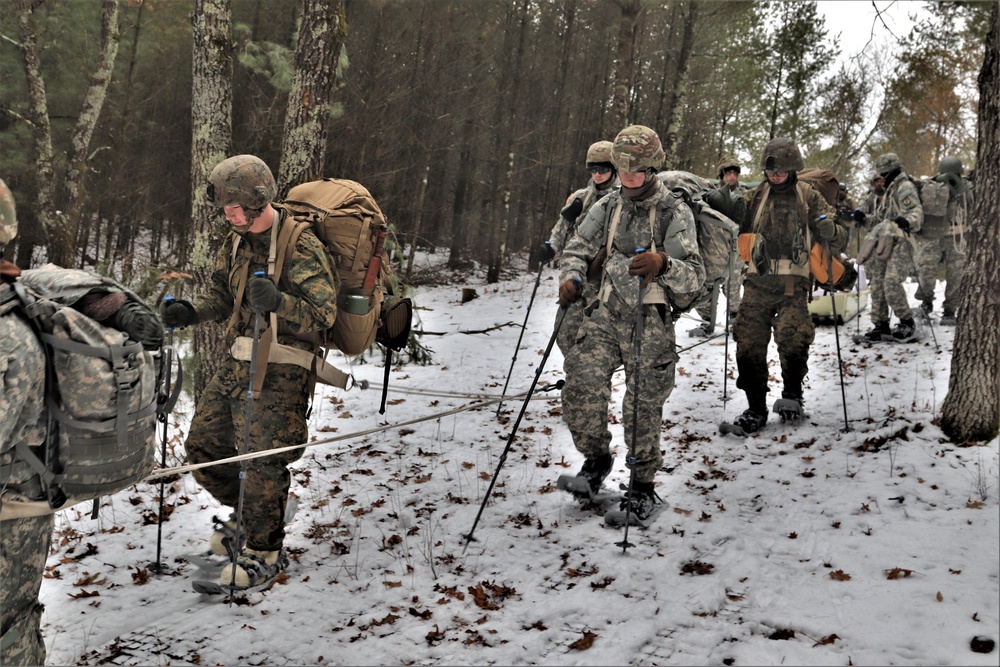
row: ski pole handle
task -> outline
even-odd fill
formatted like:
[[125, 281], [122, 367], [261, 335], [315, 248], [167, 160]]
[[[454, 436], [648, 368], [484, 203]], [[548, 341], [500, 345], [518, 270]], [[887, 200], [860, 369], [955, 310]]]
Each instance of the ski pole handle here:
[[[165, 305], [165, 307], [169, 307], [173, 302], [174, 304], [176, 298], [171, 295], [167, 295], [163, 297], [163, 301]], [[174, 326], [169, 326], [168, 331], [172, 334], [175, 328]]]

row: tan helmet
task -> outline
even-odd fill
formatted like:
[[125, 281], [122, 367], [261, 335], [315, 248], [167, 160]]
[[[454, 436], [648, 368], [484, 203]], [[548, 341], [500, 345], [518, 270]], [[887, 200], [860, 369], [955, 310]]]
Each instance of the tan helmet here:
[[604, 140], [593, 143], [587, 150], [586, 159], [587, 166], [598, 163], [612, 163], [612, 155], [614, 146], [612, 142]]
[[631, 125], [622, 130], [616, 137], [613, 143], [612, 162], [619, 172], [643, 172], [650, 169], [657, 170], [661, 168], [665, 155], [661, 142], [656, 132], [648, 127], [640, 125]]
[[268, 166], [258, 157], [251, 155], [238, 155], [223, 160], [213, 169], [209, 177], [206, 195], [209, 202], [218, 207], [239, 205], [246, 211], [261, 211], [277, 196], [277, 188], [275, 180]]
[[895, 153], [890, 152], [880, 155], [875, 161], [874, 166], [875, 172], [883, 177], [894, 171], [902, 169], [902, 164], [899, 156]]
[[795, 142], [789, 138], [781, 137], [775, 137], [767, 143], [761, 156], [760, 165], [761, 171], [773, 170], [781, 172], [796, 172], [804, 169], [804, 162], [801, 152]]
[[0, 178], [0, 247], [4, 246], [11, 242], [17, 235], [17, 225], [15, 203], [11, 192], [4, 181]]
[[718, 178], [723, 178], [725, 170], [731, 168], [740, 169], [741, 165], [737, 157], [733, 155], [724, 155], [720, 160], [717, 167]]

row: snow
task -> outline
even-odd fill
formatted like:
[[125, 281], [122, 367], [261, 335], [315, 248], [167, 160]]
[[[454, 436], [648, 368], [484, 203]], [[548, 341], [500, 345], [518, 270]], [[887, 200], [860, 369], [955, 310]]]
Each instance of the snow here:
[[[311, 445], [293, 468], [293, 492], [300, 502], [285, 542], [293, 560], [286, 581], [228, 604], [223, 597], [203, 598], [190, 589], [199, 572], [191, 558], [206, 548], [212, 516], [229, 514], [186, 474], [168, 479], [166, 501], [174, 509], [162, 526], [162, 558], [167, 574], [146, 576], [145, 566], [156, 559], [159, 482], [148, 482], [115, 496], [92, 521], [88, 504], [60, 511], [43, 589], [43, 632], [51, 664], [640, 665], [866, 665], [998, 665], [998, 652], [972, 652], [971, 639], [1000, 636], [998, 441], [961, 448], [946, 441], [933, 420], [947, 392], [953, 329], [935, 325], [937, 348], [925, 330], [921, 343], [864, 348], [852, 344], [849, 335], [869, 328], [868, 312], [838, 328], [850, 432], [845, 425], [834, 327], [818, 324], [806, 390], [807, 421], [793, 428], [773, 416], [764, 432], [748, 439], [718, 435], [717, 422], [734, 419], [747, 405], [735, 385], [734, 343], [721, 337], [700, 345], [686, 334], [698, 321], [685, 316], [676, 325], [680, 354], [676, 388], [664, 408], [662, 438], [666, 466], [657, 476], [657, 491], [671, 505], [649, 530], [628, 529], [629, 550], [616, 545], [624, 536], [554, 486], [558, 474], [575, 473], [582, 461], [560, 416], [561, 353], [553, 346], [530, 402], [523, 398], [540, 366], [556, 314], [557, 271], [544, 269], [498, 419], [496, 400], [505, 382], [537, 276], [522, 267], [487, 285], [482, 270], [415, 291], [417, 313], [434, 361], [393, 369], [385, 414], [378, 415], [383, 370], [380, 354], [352, 366], [352, 373], [372, 386], [343, 391], [318, 388], [311, 420]], [[609, 484], [627, 483], [621, 412], [623, 377], [617, 374], [610, 416], [616, 462]], [[192, 404], [185, 396], [170, 423], [169, 463], [179, 466]], [[478, 524], [477, 514], [521, 409], [525, 413]], [[479, 297], [462, 305], [462, 287], [474, 287]], [[777, 354], [772, 342], [769, 355], [780, 388]]]

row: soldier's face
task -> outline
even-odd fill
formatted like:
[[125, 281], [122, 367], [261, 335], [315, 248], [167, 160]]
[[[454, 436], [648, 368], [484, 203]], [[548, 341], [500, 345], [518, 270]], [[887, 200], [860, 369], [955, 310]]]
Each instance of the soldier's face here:
[[789, 172], [785, 171], [779, 171], [766, 169], [765, 174], [769, 182], [774, 185], [779, 185], [785, 182], [789, 176]]
[[724, 170], [723, 175], [723, 182], [727, 185], [733, 187], [738, 184], [739, 169], [730, 167]]
[[641, 171], [639, 172], [619, 172], [619, 176], [622, 186], [631, 189], [638, 189], [644, 185], [646, 177], [646, 171]]
[[248, 224], [245, 213], [242, 207], [237, 205], [224, 206], [223, 208], [225, 216], [228, 222], [234, 226], [242, 228], [247, 226]]

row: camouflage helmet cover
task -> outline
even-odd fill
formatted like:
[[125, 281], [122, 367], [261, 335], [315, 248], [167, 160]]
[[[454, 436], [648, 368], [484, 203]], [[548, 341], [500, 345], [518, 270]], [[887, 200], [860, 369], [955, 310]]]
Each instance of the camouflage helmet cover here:
[[0, 178], [0, 247], [9, 243], [16, 237], [17, 231], [17, 224], [15, 206], [13, 196], [5, 182]]
[[875, 172], [883, 177], [896, 170], [902, 170], [902, 164], [898, 154], [889, 152], [881, 155], [875, 161], [874, 166]]
[[773, 170], [781, 172], [801, 171], [805, 167], [801, 152], [795, 142], [788, 138], [782, 137], [775, 137], [767, 143], [761, 156], [760, 165], [761, 171], [768, 170]]
[[725, 170], [729, 168], [741, 169], [741, 165], [739, 159], [735, 156], [730, 154], [722, 156], [718, 163], [717, 170], [720, 178], [721, 178]]
[[656, 132], [649, 127], [638, 125], [631, 125], [622, 130], [616, 137], [613, 143], [612, 163], [621, 172], [642, 172], [649, 169], [660, 170], [665, 154], [660, 140]]
[[614, 144], [610, 141], [603, 140], [594, 143], [587, 149], [586, 160], [587, 165], [598, 163], [611, 163]]
[[207, 194], [208, 201], [218, 207], [232, 206], [236, 205], [251, 211], [260, 211], [277, 196], [276, 182], [268, 166], [258, 157], [251, 155], [238, 155], [223, 160], [213, 169], [208, 179]]
[[963, 165], [960, 158], [953, 156], [947, 156], [941, 160], [939, 167], [939, 173], [951, 173], [960, 176], [963, 174]]

